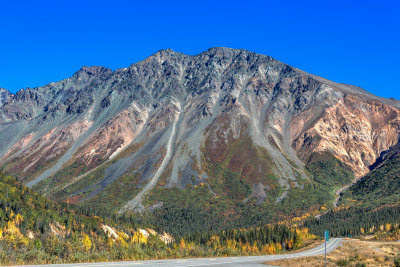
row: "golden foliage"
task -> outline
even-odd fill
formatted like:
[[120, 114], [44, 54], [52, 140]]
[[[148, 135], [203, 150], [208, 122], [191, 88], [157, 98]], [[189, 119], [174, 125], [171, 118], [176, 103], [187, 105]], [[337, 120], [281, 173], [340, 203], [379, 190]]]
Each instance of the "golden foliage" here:
[[136, 243], [145, 244], [147, 243], [147, 239], [145, 235], [139, 230], [137, 230], [137, 232], [136, 230], [131, 238], [131, 243]]
[[83, 246], [86, 251], [89, 251], [92, 246], [92, 242], [90, 238], [87, 234], [84, 234], [84, 236], [82, 242]]
[[186, 245], [183, 239], [182, 238], [179, 245], [180, 249], [185, 249], [186, 247]]
[[21, 233], [19, 228], [18, 226], [22, 223], [23, 219], [23, 216], [19, 214], [15, 215], [13, 211], [11, 211], [10, 215], [10, 219], [7, 223], [7, 225], [1, 230], [0, 228], [0, 239], [4, 239], [7, 243], [12, 244], [14, 248], [17, 248], [22, 246], [26, 246], [29, 244], [29, 240]]

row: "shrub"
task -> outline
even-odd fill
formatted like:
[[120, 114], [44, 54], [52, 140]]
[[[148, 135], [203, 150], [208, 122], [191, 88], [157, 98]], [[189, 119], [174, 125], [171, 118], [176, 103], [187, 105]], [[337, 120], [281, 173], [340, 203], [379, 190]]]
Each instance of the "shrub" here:
[[395, 267], [400, 267], [400, 257], [398, 254], [394, 259], [394, 263]]
[[339, 260], [335, 263], [339, 266], [348, 266], [349, 265], [349, 261], [345, 259], [341, 259]]

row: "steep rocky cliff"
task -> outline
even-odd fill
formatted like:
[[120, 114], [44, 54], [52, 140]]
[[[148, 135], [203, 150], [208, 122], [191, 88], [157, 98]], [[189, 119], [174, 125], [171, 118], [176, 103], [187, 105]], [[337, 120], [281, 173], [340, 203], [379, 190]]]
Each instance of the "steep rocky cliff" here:
[[[0, 152], [2, 168], [18, 177], [29, 186], [52, 198], [79, 203], [107, 203], [121, 212], [137, 209], [142, 210], [162, 206], [155, 196], [160, 192], [174, 192], [174, 188], [189, 189], [203, 187], [216, 199], [223, 193], [240, 202], [273, 205], [291, 197], [291, 192], [302, 191], [306, 196], [310, 183], [316, 183], [306, 165], [312, 155], [327, 153], [333, 156], [353, 172], [356, 177], [364, 176], [382, 152], [397, 144], [400, 130], [399, 112], [400, 102], [377, 97], [357, 87], [332, 82], [289, 66], [270, 57], [243, 50], [212, 48], [193, 57], [169, 50], [162, 50], [142, 61], [115, 71], [100, 67], [84, 67], [70, 78], [38, 88], [22, 90], [13, 95], [5, 90], [0, 90]], [[238, 176], [237, 191], [243, 183], [243, 193], [231, 195], [229, 187], [233, 185], [222, 177], [231, 172]], [[314, 200], [308, 204], [323, 205]], [[219, 192], [221, 186], [228, 186]]]

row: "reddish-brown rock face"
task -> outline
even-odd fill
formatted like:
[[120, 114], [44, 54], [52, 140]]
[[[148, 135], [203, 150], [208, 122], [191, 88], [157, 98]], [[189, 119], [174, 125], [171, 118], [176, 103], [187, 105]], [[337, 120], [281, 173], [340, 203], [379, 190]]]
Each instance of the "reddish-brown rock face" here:
[[[326, 109], [322, 117], [307, 129], [296, 136], [292, 136], [293, 142], [293, 146], [301, 158], [305, 159], [313, 152], [329, 151], [343, 162], [349, 165], [358, 177], [365, 175], [369, 170], [369, 166], [375, 162], [375, 161], [383, 151], [387, 150], [398, 142], [400, 130], [400, 123], [399, 110], [391, 106], [375, 100], [365, 99], [355, 96], [345, 96], [334, 105]], [[292, 122], [292, 128], [298, 129], [301, 128], [305, 120], [298, 118]]]
[[33, 132], [21, 138], [6, 152], [2, 158], [3, 161], [7, 162], [11, 162], [8, 166], [7, 171], [19, 176], [21, 179], [31, 175], [37, 174], [38, 170], [41, 171], [41, 167], [57, 160], [78, 138], [84, 132], [91, 126], [91, 122], [86, 120], [80, 120], [62, 128], [54, 128], [43, 135], [37, 138]]
[[213, 48], [194, 57], [168, 50], [163, 50], [143, 61], [126, 68], [113, 71], [99, 67], [84, 67], [72, 77], [40, 88], [23, 90], [14, 95], [4, 90], [0, 90], [0, 164], [6, 170], [16, 175], [28, 185], [55, 197], [83, 201], [100, 194], [111, 185], [122, 186], [119, 180], [123, 178], [126, 184], [135, 186], [135, 193], [125, 195], [124, 211], [142, 206], [142, 197], [157, 186], [182, 188], [207, 183], [213, 166], [217, 165], [236, 173], [252, 187], [258, 202], [262, 202], [271, 189], [280, 187], [282, 192], [277, 201], [283, 199], [290, 188], [301, 188], [309, 177], [304, 165], [313, 153], [328, 152], [350, 167], [358, 178], [363, 176], [383, 151], [398, 143], [400, 125], [399, 118], [400, 102], [374, 96], [357, 87], [335, 83], [291, 67], [269, 57], [242, 50]]
[[77, 160], [81, 161], [91, 169], [97, 166], [101, 162], [105, 160], [114, 158], [117, 154], [133, 142], [133, 141], [142, 128], [147, 119], [147, 112], [140, 110], [137, 106], [133, 106], [119, 113], [114, 117], [109, 120], [94, 134], [87, 141], [79, 150], [74, 157]]

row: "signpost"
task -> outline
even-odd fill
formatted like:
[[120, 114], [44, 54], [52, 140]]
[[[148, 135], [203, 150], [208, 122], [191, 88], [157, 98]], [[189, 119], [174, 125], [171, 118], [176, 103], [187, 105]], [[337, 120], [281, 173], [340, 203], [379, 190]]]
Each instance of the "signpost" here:
[[328, 240], [329, 242], [329, 232], [327, 229], [325, 232], [325, 267], [327, 266], [326, 250], [326, 244]]

